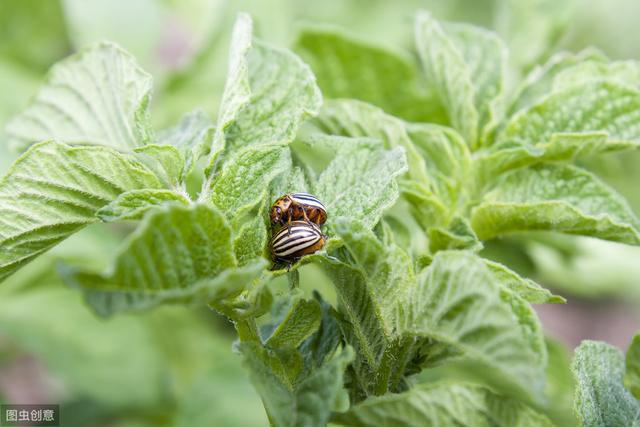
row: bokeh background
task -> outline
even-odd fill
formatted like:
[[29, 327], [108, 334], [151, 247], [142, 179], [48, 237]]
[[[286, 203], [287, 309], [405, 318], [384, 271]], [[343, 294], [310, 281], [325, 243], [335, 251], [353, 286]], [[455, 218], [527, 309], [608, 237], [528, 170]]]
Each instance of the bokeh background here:
[[[238, 10], [252, 14], [259, 36], [276, 45], [289, 46], [302, 25], [324, 23], [343, 27], [358, 37], [389, 46], [410, 46], [414, 11], [425, 7], [440, 19], [470, 22], [495, 30], [505, 38], [511, 50], [511, 72], [514, 81], [555, 52], [596, 46], [614, 59], [640, 59], [639, 0], [393, 0], [252, 0], [0, 0], [0, 126], [28, 103], [51, 64], [93, 41], [111, 39], [131, 51], [154, 77], [153, 119], [156, 130], [171, 125], [184, 113], [200, 106], [214, 117], [224, 82], [230, 30]], [[78, 292], [65, 286], [56, 274], [56, 262], [63, 261], [98, 268], [106, 266], [126, 229], [95, 225], [77, 234], [0, 285], [0, 403], [61, 403], [65, 426], [267, 426], [262, 406], [232, 350], [233, 328], [213, 312], [199, 308], [167, 307], [139, 315], [120, 315], [108, 320], [97, 318], [84, 304]], [[640, 323], [640, 249], [586, 238], [536, 234], [489, 242], [484, 255], [501, 261], [568, 298], [567, 306], [536, 306], [548, 334], [553, 366], [565, 366], [574, 347], [583, 339], [601, 339], [625, 349]], [[640, 215], [640, 154], [627, 154], [584, 161], [586, 166], [596, 171], [629, 199], [636, 212]], [[330, 293], [326, 283], [317, 283], [313, 266], [303, 270], [302, 286], [318, 286]], [[15, 157], [0, 139], [0, 172], [4, 173]], [[558, 389], [571, 405], [570, 386]]]

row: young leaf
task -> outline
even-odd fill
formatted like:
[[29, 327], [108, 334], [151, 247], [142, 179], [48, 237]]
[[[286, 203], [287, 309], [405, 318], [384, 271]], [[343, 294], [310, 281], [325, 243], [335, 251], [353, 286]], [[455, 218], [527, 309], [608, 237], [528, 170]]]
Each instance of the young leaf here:
[[408, 126], [409, 137], [425, 160], [427, 171], [430, 176], [430, 189], [447, 208], [456, 206], [464, 190], [464, 185], [471, 168], [471, 156], [469, 150], [462, 137], [454, 130], [446, 127], [428, 124], [413, 124]]
[[350, 138], [327, 137], [327, 142], [340, 143], [336, 151], [336, 156], [318, 178], [314, 189], [315, 193], [323, 202], [333, 218], [346, 217], [363, 221], [371, 229], [380, 218], [384, 209], [392, 205], [398, 197], [398, 189], [395, 178], [408, 170], [404, 150], [399, 146], [387, 151], [382, 144], [376, 144], [366, 140]]
[[307, 65], [289, 50], [272, 47], [256, 39], [246, 59], [248, 70], [248, 83], [250, 90], [250, 99], [238, 112], [232, 123], [226, 131], [225, 137], [235, 148], [251, 144], [287, 143], [292, 141], [301, 122], [306, 118], [317, 114], [322, 102], [322, 96], [316, 84], [315, 77]]
[[96, 216], [105, 222], [112, 222], [126, 220], [139, 220], [150, 210], [155, 207], [165, 204], [174, 203], [185, 205], [189, 205], [189, 200], [182, 195], [171, 190], [159, 189], [146, 189], [142, 190], [131, 190], [121, 194], [113, 201], [96, 212]]
[[420, 12], [417, 17], [415, 31], [417, 49], [429, 82], [436, 91], [449, 116], [449, 120], [453, 127], [461, 133], [470, 147], [476, 147], [489, 136], [488, 132], [496, 126], [503, 113], [502, 97], [505, 81], [507, 53], [502, 41], [493, 33], [474, 26], [461, 24], [451, 24], [441, 25], [428, 13]]
[[605, 131], [612, 141], [629, 141], [640, 142], [640, 91], [614, 82], [604, 81], [595, 81], [569, 87], [561, 91], [553, 93], [532, 107], [513, 116], [500, 136], [500, 141], [514, 141], [530, 144], [549, 141], [554, 134]]
[[353, 357], [353, 352], [348, 349], [337, 354], [320, 366], [301, 378], [296, 378], [292, 384], [288, 378], [284, 378], [280, 372], [282, 364], [280, 360], [259, 344], [250, 342], [242, 342], [239, 347], [244, 359], [244, 363], [250, 372], [251, 380], [261, 396], [266, 410], [272, 425], [287, 427], [324, 427], [328, 422], [334, 403], [342, 390], [343, 384], [342, 373]]
[[467, 24], [447, 24], [444, 29], [462, 56], [469, 70], [474, 89], [474, 104], [477, 108], [480, 130], [478, 135], [485, 144], [492, 128], [496, 126], [502, 118], [504, 113], [504, 94], [507, 69], [507, 50], [501, 39], [495, 33]]
[[576, 350], [572, 367], [577, 385], [574, 406], [580, 425], [587, 426], [625, 426], [636, 427], [640, 425], [640, 404], [623, 385], [624, 363], [623, 355], [618, 349], [603, 342], [589, 341], [584, 341]]
[[636, 399], [640, 399], [640, 334], [636, 334], [633, 339], [626, 356], [626, 367], [624, 379], [624, 383], [627, 388], [634, 395]]
[[481, 250], [483, 246], [475, 234], [467, 220], [463, 218], [455, 217], [449, 227], [432, 227], [427, 230], [429, 238], [429, 250], [434, 253], [440, 250], [453, 249], [467, 249], [473, 251], [477, 251]]
[[412, 121], [446, 122], [446, 117], [442, 107], [433, 94], [428, 92], [419, 74], [419, 69], [412, 59], [409, 53], [397, 49], [393, 51], [352, 37], [337, 29], [316, 26], [303, 28], [293, 47], [311, 67], [326, 98], [353, 98], [374, 104], [390, 114]]
[[526, 307], [512, 295], [504, 293], [506, 289], [498, 284], [481, 258], [464, 251], [441, 251], [435, 256], [431, 265], [419, 274], [416, 287], [411, 287], [404, 303], [400, 304], [400, 331], [416, 336], [434, 340], [454, 349], [456, 355], [465, 357], [484, 366], [483, 370], [495, 372], [498, 379], [511, 387], [515, 387], [524, 395], [538, 398], [542, 395], [546, 355], [539, 324], [534, 314], [525, 312]]
[[159, 132], [156, 137], [155, 144], [172, 146], [178, 149], [185, 159], [183, 168], [180, 177], [183, 182], [186, 178], [186, 175], [190, 172], [195, 162], [204, 155], [211, 147], [215, 130], [213, 123], [206, 113], [201, 110], [196, 110], [183, 116], [177, 125]]
[[320, 305], [315, 299], [307, 300], [300, 298], [293, 302], [288, 312], [271, 334], [265, 341], [265, 345], [270, 348], [277, 348], [294, 349], [300, 346], [300, 344], [314, 333], [320, 325], [321, 319], [321, 310]]
[[288, 147], [281, 145], [264, 145], [257, 147], [251, 146], [235, 153], [233, 157], [227, 160], [223, 169], [213, 182], [211, 189], [211, 201], [226, 214], [228, 218], [235, 218], [242, 213], [261, 203], [267, 194], [269, 183], [277, 176], [291, 166], [290, 153]]
[[179, 149], [171, 145], [162, 145], [153, 143], [135, 149], [134, 152], [137, 153], [140, 161], [153, 170], [156, 175], [161, 178], [165, 186], [180, 190], [186, 194], [186, 190], [184, 190], [184, 181], [189, 171], [186, 168], [190, 166], [186, 164], [185, 157], [186, 153], [181, 152]]
[[544, 416], [518, 401], [498, 395], [488, 389], [478, 385], [462, 383], [435, 383], [431, 384], [420, 384], [403, 393], [370, 398], [352, 407], [348, 412], [334, 416], [332, 421], [345, 426], [362, 427], [412, 427], [457, 425], [462, 426], [525, 427], [553, 427], [553, 423]]
[[538, 304], [557, 303], [562, 304], [566, 303], [566, 299], [560, 296], [554, 295], [547, 289], [543, 288], [537, 283], [529, 279], [525, 279], [505, 266], [501, 264], [484, 259], [486, 265], [494, 277], [496, 282], [505, 287], [526, 301], [531, 304]]
[[105, 205], [116, 199], [120, 194], [129, 190], [160, 188], [160, 183], [154, 174], [131, 156], [127, 156], [107, 147], [74, 147], [54, 142], [45, 142], [33, 146], [16, 161], [5, 177], [0, 180], [0, 279], [4, 278], [37, 256], [88, 224], [97, 221], [96, 212]]
[[398, 119], [387, 114], [382, 109], [358, 100], [342, 100], [330, 100], [324, 103], [319, 115], [311, 121], [318, 129], [327, 134], [358, 138], [359, 137], [367, 137], [379, 139], [383, 142], [386, 148], [401, 146], [405, 149], [407, 155], [408, 171], [408, 176], [418, 182], [429, 182], [424, 160], [407, 134], [405, 123]]
[[246, 58], [251, 49], [253, 24], [249, 15], [242, 13], [237, 16], [233, 29], [229, 51], [227, 77], [219, 108], [215, 131], [210, 152], [209, 162], [204, 174], [210, 173], [216, 166], [220, 152], [225, 149], [225, 132], [244, 105], [248, 103], [250, 98], [249, 72]]
[[150, 142], [151, 130], [147, 115], [151, 89], [151, 76], [140, 68], [133, 57], [115, 44], [103, 42], [91, 46], [60, 62], [51, 69], [46, 82], [27, 109], [8, 123], [9, 144], [16, 150], [23, 150], [34, 143], [49, 139], [54, 139], [71, 144], [103, 145], [121, 149], [131, 149]]
[[550, 93], [552, 89], [555, 77], [564, 70], [578, 64], [588, 61], [606, 62], [606, 56], [596, 49], [590, 48], [582, 51], [576, 54], [565, 52], [558, 53], [551, 57], [544, 65], [534, 68], [527, 76], [515, 92], [514, 99], [508, 111], [508, 115], [513, 115], [518, 111], [529, 107], [539, 102], [542, 98]]
[[252, 22], [248, 15], [240, 13], [235, 25], [231, 45], [228, 74], [223, 95], [209, 162], [205, 172], [209, 177], [217, 165], [219, 153], [228, 144], [236, 148], [251, 144], [288, 143], [292, 141], [301, 122], [308, 116], [316, 114], [322, 101], [321, 94], [315, 82], [315, 78], [307, 65], [290, 51], [271, 47], [257, 40], [252, 41]]
[[573, 234], [579, 234], [632, 244], [640, 244], [640, 223], [624, 199], [588, 172], [571, 166], [553, 166], [549, 165], [514, 171], [500, 177], [489, 192], [485, 194], [482, 203], [472, 211], [472, 227], [483, 241], [507, 233], [530, 230], [550, 230]]
[[187, 207], [173, 205], [158, 209], [146, 217], [135, 232], [128, 237], [109, 272], [101, 274], [66, 269], [63, 273], [67, 282], [83, 290], [88, 303], [101, 315], [110, 315], [118, 311], [139, 310], [153, 307], [163, 303], [210, 303], [215, 306], [220, 301], [237, 295], [260, 274], [266, 263], [264, 260], [258, 260], [242, 268], [236, 268], [236, 261], [232, 250], [231, 231], [222, 213], [210, 207], [198, 204]]

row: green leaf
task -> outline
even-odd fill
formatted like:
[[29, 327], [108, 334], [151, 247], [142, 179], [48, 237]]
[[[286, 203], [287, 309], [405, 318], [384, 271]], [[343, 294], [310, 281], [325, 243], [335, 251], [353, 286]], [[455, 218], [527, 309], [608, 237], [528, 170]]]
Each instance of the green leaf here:
[[184, 205], [189, 205], [189, 200], [182, 195], [170, 190], [158, 189], [146, 189], [142, 190], [132, 190], [121, 194], [112, 202], [98, 210], [96, 214], [98, 218], [105, 222], [112, 222], [126, 220], [140, 220], [147, 212], [155, 207], [166, 204], [177, 203]]
[[436, 254], [431, 265], [419, 274], [416, 287], [411, 288], [404, 303], [400, 304], [400, 331], [432, 340], [432, 349], [426, 348], [426, 365], [443, 362], [442, 356], [436, 353], [438, 343], [453, 348], [455, 357], [461, 356], [483, 366], [483, 372], [494, 372], [491, 377], [529, 397], [540, 398], [544, 383], [544, 370], [546, 366], [546, 352], [539, 323], [528, 304], [497, 282], [481, 258], [464, 251], [442, 251]]
[[98, 220], [95, 214], [100, 208], [116, 199], [122, 193], [132, 189], [159, 188], [160, 183], [154, 174], [133, 158], [106, 147], [72, 147], [54, 142], [45, 142], [33, 146], [16, 161], [5, 177], [0, 180], [0, 279], [2, 279], [81, 228]]
[[247, 57], [251, 49], [252, 37], [252, 21], [249, 15], [240, 13], [235, 21], [229, 51], [227, 77], [220, 103], [215, 131], [210, 152], [209, 164], [205, 173], [215, 169], [219, 154], [225, 147], [225, 131], [231, 125], [241, 109], [248, 103], [251, 95]]
[[151, 169], [163, 182], [165, 186], [173, 188], [186, 194], [184, 182], [188, 172], [184, 154], [179, 151], [176, 147], [169, 145], [161, 145], [153, 143], [135, 149], [134, 152], [138, 154], [138, 159]]
[[322, 101], [322, 96], [315, 82], [315, 78], [309, 67], [289, 50], [272, 47], [258, 40], [252, 40], [252, 23], [248, 15], [240, 14], [235, 24], [231, 47], [228, 76], [222, 99], [210, 160], [206, 170], [208, 176], [216, 169], [219, 153], [227, 144], [232, 148], [240, 148], [247, 145], [258, 145], [276, 143], [288, 143], [293, 140], [300, 124], [306, 117], [317, 114]]
[[496, 282], [505, 287], [526, 301], [532, 304], [545, 304], [549, 303], [566, 304], [566, 298], [552, 294], [549, 290], [542, 287], [537, 283], [529, 279], [525, 279], [505, 266], [499, 263], [491, 261], [485, 259], [484, 262], [494, 277]]
[[348, 138], [328, 137], [315, 142], [325, 141], [336, 144], [340, 143], [336, 150], [336, 156], [319, 176], [314, 188], [314, 194], [322, 200], [330, 215], [330, 219], [344, 217], [361, 220], [371, 229], [379, 220], [383, 211], [394, 203], [398, 196], [398, 188], [395, 178], [408, 170], [404, 151], [400, 146], [386, 151], [383, 145], [362, 139]]
[[231, 231], [223, 215], [211, 207], [197, 204], [186, 207], [175, 205], [163, 207], [146, 216], [136, 231], [129, 236], [120, 250], [110, 271], [102, 274], [65, 269], [64, 274], [67, 282], [83, 290], [88, 303], [101, 315], [110, 315], [119, 311], [140, 310], [150, 308], [163, 303], [209, 303], [214, 306], [223, 300], [237, 295], [258, 277], [267, 261], [258, 260], [242, 268], [236, 268], [236, 261], [232, 251]]
[[357, 356], [354, 365], [355, 383], [359, 389], [358, 393], [371, 394], [382, 394], [389, 390], [397, 391], [405, 374], [405, 367], [413, 353], [412, 340], [405, 342], [398, 333], [398, 325], [397, 312], [399, 303], [404, 300], [409, 288], [415, 284], [415, 277], [413, 273], [413, 262], [406, 252], [395, 244], [383, 245], [363, 223], [344, 220], [336, 222], [336, 233], [342, 240], [348, 254], [337, 258], [319, 258], [324, 271], [332, 280], [338, 297], [341, 328], [347, 342], [354, 347]]
[[[409, 137], [425, 160], [427, 171], [431, 178], [429, 189], [447, 208], [457, 206], [465, 189], [467, 177], [471, 168], [471, 155], [462, 137], [454, 130], [446, 127], [427, 124], [416, 124], [408, 126]], [[440, 218], [446, 223], [450, 218]], [[434, 224], [428, 225], [424, 224], [425, 229]]]
[[322, 95], [316, 84], [315, 77], [307, 65], [289, 50], [272, 47], [256, 39], [246, 59], [249, 72], [248, 83], [250, 90], [250, 99], [239, 111], [225, 135], [234, 147], [249, 145], [275, 143], [287, 143], [293, 140], [299, 126], [306, 118], [317, 114], [322, 102]]
[[149, 143], [151, 130], [147, 115], [147, 109], [151, 92], [151, 76], [139, 67], [132, 56], [114, 44], [103, 42], [87, 48], [57, 64], [50, 71], [47, 80], [27, 109], [8, 123], [9, 144], [16, 150], [23, 150], [34, 143], [49, 139], [54, 139], [71, 144], [103, 145], [121, 149], [131, 149]]
[[568, 87], [563, 90], [553, 93], [530, 108], [522, 111], [513, 116], [500, 136], [501, 141], [513, 141], [531, 144], [550, 141], [554, 134], [563, 133], [575, 133], [599, 131], [607, 132], [609, 140], [618, 141], [633, 141], [640, 144], [640, 125], [638, 119], [640, 115], [640, 91], [614, 82], [604, 81], [597, 81]]
[[320, 304], [315, 300], [308, 300], [300, 298], [294, 301], [286, 315], [265, 341], [265, 345], [270, 348], [280, 348], [295, 349], [314, 333], [316, 332], [321, 322], [321, 311]]
[[640, 404], [623, 385], [624, 363], [623, 355], [618, 349], [603, 342], [589, 341], [584, 341], [576, 350], [572, 367], [577, 385], [574, 406], [580, 425], [588, 427], [621, 426], [635, 427], [640, 425]]
[[391, 50], [356, 38], [334, 28], [314, 26], [303, 28], [293, 47], [311, 67], [317, 77], [319, 86], [326, 98], [353, 98], [368, 102], [381, 108], [390, 114], [412, 121], [442, 122], [447, 119], [439, 102], [434, 98], [434, 94], [428, 92], [420, 75], [418, 66], [409, 53], [398, 49]]
[[552, 89], [555, 77], [564, 70], [578, 64], [588, 61], [598, 61], [603, 62], [607, 60], [606, 56], [596, 49], [590, 48], [575, 54], [567, 52], [561, 52], [554, 55], [543, 65], [535, 68], [531, 71], [520, 85], [520, 87], [516, 89], [514, 99], [508, 111], [509, 115], [538, 103], [542, 98], [550, 93]]
[[550, 230], [572, 234], [579, 234], [632, 244], [640, 244], [640, 223], [624, 199], [588, 172], [571, 166], [541, 166], [528, 169], [518, 170], [503, 175], [495, 183], [492, 190], [485, 194], [482, 203], [472, 211], [472, 226], [481, 239], [485, 240], [507, 233], [530, 230]]
[[475, 92], [470, 69], [466, 63], [462, 53], [458, 49], [453, 41], [438, 22], [428, 12], [419, 12], [416, 19], [415, 29], [416, 47], [426, 74], [428, 82], [435, 90], [441, 102], [445, 107], [450, 122], [454, 128], [460, 132], [470, 146], [476, 145], [479, 115], [474, 103]]
[[482, 153], [475, 159], [478, 176], [481, 182], [485, 182], [508, 170], [525, 167], [536, 164], [565, 161], [572, 161], [578, 158], [600, 154], [629, 150], [640, 148], [640, 143], [633, 141], [623, 141], [609, 140], [607, 132], [566, 133], [553, 134], [548, 141], [530, 145], [522, 142], [498, 144], [493, 146], [490, 150]]
[[261, 215], [256, 215], [250, 220], [242, 225], [234, 241], [234, 252], [239, 265], [244, 265], [254, 258], [263, 256], [267, 245], [267, 228], [264, 220]]
[[633, 339], [626, 356], [626, 367], [624, 379], [624, 383], [627, 388], [634, 395], [636, 399], [640, 399], [640, 334], [636, 334]]
[[452, 126], [461, 133], [470, 147], [478, 147], [480, 140], [488, 137], [487, 132], [497, 124], [497, 120], [502, 116], [502, 102], [500, 98], [504, 89], [504, 82], [506, 71], [506, 49], [500, 39], [493, 33], [470, 25], [456, 24], [440, 25], [428, 12], [418, 12], [415, 31], [417, 49], [429, 83], [435, 90], [446, 109]]
[[[183, 169], [179, 177], [184, 181], [196, 162], [207, 153], [211, 146], [214, 136], [215, 128], [209, 116], [201, 110], [196, 110], [192, 112], [185, 114], [175, 126], [158, 132], [155, 143], [159, 145], [165, 145], [177, 148], [185, 159], [183, 161], [184, 165], [179, 164]], [[178, 167], [177, 163], [174, 167]]]
[[498, 395], [479, 385], [460, 383], [434, 383], [432, 384], [420, 384], [403, 393], [370, 398], [354, 406], [347, 413], [335, 415], [333, 421], [346, 426], [361, 427], [375, 427], [382, 426], [389, 427], [458, 426], [525, 427], [552, 427], [553, 425], [546, 417], [530, 408], [519, 401]]
[[342, 373], [353, 357], [353, 352], [347, 349], [335, 355], [321, 366], [291, 383], [279, 374], [281, 367], [281, 360], [256, 343], [248, 342], [242, 342], [239, 347], [244, 359], [244, 363], [250, 373], [251, 380], [261, 396], [266, 410], [272, 425], [287, 427], [322, 427], [326, 426], [335, 402], [342, 390], [343, 384]]
[[478, 239], [467, 220], [456, 216], [448, 228], [442, 227], [432, 227], [427, 230], [429, 238], [429, 248], [432, 253], [442, 250], [451, 249], [467, 249], [473, 251], [478, 251], [482, 249], [483, 245]]
[[558, 73], [553, 82], [553, 91], [558, 91], [564, 88], [585, 83], [596, 80], [603, 80], [615, 82], [622, 85], [627, 85], [631, 87], [640, 88], [640, 64], [636, 61], [614, 61], [610, 62], [596, 61], [585, 61], [564, 69]]
[[235, 153], [233, 157], [227, 160], [223, 169], [213, 182], [211, 189], [211, 201], [226, 214], [228, 218], [237, 218], [239, 214], [244, 213], [260, 203], [267, 195], [269, 183], [278, 175], [291, 167], [290, 153], [288, 147], [281, 145], [265, 145], [257, 147], [251, 146]]
[[474, 88], [474, 104], [477, 108], [480, 129], [478, 135], [485, 144], [490, 132], [497, 125], [504, 115], [504, 93], [506, 84], [507, 64], [507, 50], [503, 42], [496, 34], [481, 28], [466, 24], [448, 24], [443, 28], [454, 44], [456, 49], [461, 53], [468, 68]]

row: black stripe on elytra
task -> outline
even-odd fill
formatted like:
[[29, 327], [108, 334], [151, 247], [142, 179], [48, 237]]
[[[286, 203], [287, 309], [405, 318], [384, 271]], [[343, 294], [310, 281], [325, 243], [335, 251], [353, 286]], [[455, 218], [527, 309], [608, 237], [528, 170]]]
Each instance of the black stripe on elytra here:
[[320, 236], [314, 235], [308, 235], [306, 236], [302, 236], [289, 240], [283, 242], [281, 243], [283, 244], [274, 246], [274, 249], [279, 250], [283, 250], [296, 245], [299, 243], [305, 243], [315, 239], [315, 240], [319, 240]]
[[281, 230], [274, 238], [272, 241], [273, 245], [277, 244], [282, 240], [288, 237], [291, 238], [295, 237], [299, 235], [315, 235], [319, 233], [316, 230], [306, 226], [302, 227], [301, 225], [297, 227], [292, 227], [290, 234], [286, 227]]

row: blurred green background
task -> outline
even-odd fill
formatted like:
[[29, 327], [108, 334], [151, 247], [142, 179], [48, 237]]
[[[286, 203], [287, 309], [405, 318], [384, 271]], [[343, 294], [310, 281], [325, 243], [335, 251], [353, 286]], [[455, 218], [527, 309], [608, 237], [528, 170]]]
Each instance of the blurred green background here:
[[[413, 12], [423, 7], [441, 19], [470, 22], [499, 31], [511, 48], [511, 73], [515, 80], [558, 50], [577, 50], [594, 45], [615, 59], [640, 59], [639, 1], [635, 0], [533, 0], [434, 0], [430, 1], [334, 0], [307, 2], [288, 0], [126, 0], [0, 0], [0, 129], [11, 115], [22, 109], [40, 85], [49, 66], [84, 45], [104, 38], [115, 41], [134, 54], [155, 79], [152, 115], [157, 129], [171, 125], [184, 113], [199, 106], [214, 116], [226, 75], [226, 56], [231, 26], [238, 10], [252, 13], [259, 36], [275, 44], [288, 47], [303, 23], [325, 23], [345, 27], [356, 36], [389, 46], [411, 46]], [[232, 350], [233, 330], [221, 317], [203, 308], [167, 307], [138, 316], [122, 315], [106, 320], [98, 318], [85, 306], [79, 293], [64, 286], [55, 273], [58, 260], [98, 267], [105, 266], [126, 229], [94, 226], [74, 236], [0, 285], [0, 402], [62, 404], [64, 426], [259, 426], [268, 424], [262, 406]], [[491, 242], [484, 254], [503, 261], [568, 298], [567, 306], [538, 307], [548, 333], [565, 344], [551, 343], [551, 359], [566, 363], [565, 347], [571, 350], [583, 338], [602, 339], [624, 348], [639, 326], [637, 304], [640, 299], [640, 249], [584, 238], [535, 234]], [[585, 162], [628, 198], [640, 215], [640, 154], [626, 155]], [[4, 172], [16, 156], [0, 143], [0, 171]], [[315, 272], [306, 268], [302, 283], [315, 282]], [[567, 391], [559, 379], [555, 393]]]

